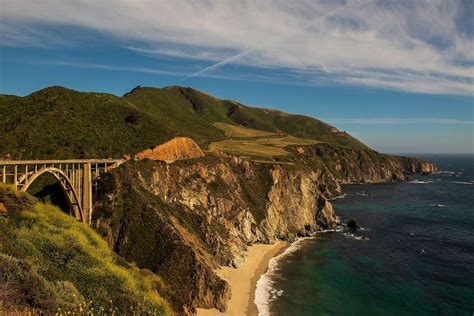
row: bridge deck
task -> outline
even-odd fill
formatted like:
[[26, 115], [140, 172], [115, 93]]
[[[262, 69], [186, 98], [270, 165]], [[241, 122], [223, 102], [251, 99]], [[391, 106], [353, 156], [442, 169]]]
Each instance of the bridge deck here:
[[98, 163], [119, 163], [124, 161], [121, 159], [66, 159], [64, 160], [0, 160], [0, 165], [13, 165], [36, 164], [70, 164], [82, 164], [89, 163], [93, 164]]

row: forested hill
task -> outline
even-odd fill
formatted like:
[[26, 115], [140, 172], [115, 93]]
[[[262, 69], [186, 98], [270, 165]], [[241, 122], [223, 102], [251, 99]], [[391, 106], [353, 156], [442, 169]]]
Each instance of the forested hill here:
[[364, 144], [349, 135], [321, 121], [307, 116], [290, 114], [279, 111], [246, 106], [234, 101], [222, 100], [191, 88], [180, 87], [150, 88], [138, 87], [121, 97], [110, 94], [89, 92], [79, 92], [62, 87], [54, 86], [36, 92], [24, 97], [8, 95], [0, 95], [0, 133], [2, 137], [0, 144], [0, 157], [17, 159], [110, 157], [119, 158], [154, 146], [177, 136], [189, 136], [205, 149], [219, 150], [242, 156], [264, 156], [268, 157], [286, 154], [285, 147], [290, 145], [324, 143], [333, 146], [357, 149], [369, 149]]

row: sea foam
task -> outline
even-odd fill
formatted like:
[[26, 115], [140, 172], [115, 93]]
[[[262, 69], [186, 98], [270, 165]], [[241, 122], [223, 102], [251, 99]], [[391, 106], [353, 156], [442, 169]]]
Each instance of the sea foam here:
[[409, 183], [416, 184], [429, 184], [434, 182], [429, 180], [426, 181], [418, 180], [414, 179], [416, 180], [409, 181]]
[[334, 200], [341, 199], [345, 198], [347, 194], [342, 194], [337, 196], [336, 196], [330, 199], [332, 200], [330, 201]]
[[470, 185], [474, 184], [473, 182], [456, 181], [455, 181], [451, 181], [451, 183], [458, 184]]
[[[329, 229], [318, 231], [311, 237], [302, 237], [298, 238], [281, 254], [272, 258], [269, 263], [267, 272], [261, 276], [257, 282], [254, 301], [257, 307], [259, 316], [270, 316], [270, 303], [275, 299], [284, 294], [283, 290], [280, 290], [273, 287], [274, 283], [272, 279], [274, 275], [278, 272], [278, 266], [281, 259], [298, 250], [304, 241], [318, 238], [317, 235], [329, 232], [339, 232], [343, 231], [343, 227], [339, 226], [335, 229]], [[365, 237], [355, 238], [358, 239], [362, 239]]]
[[270, 316], [270, 302], [279, 296], [283, 295], [283, 291], [273, 287], [274, 283], [272, 278], [278, 270], [278, 265], [280, 260], [284, 257], [294, 252], [300, 248], [302, 242], [308, 239], [313, 239], [316, 237], [302, 237], [294, 241], [284, 252], [277, 256], [272, 258], [269, 262], [268, 269], [266, 273], [261, 276], [257, 282], [256, 287], [255, 297], [254, 301], [257, 306], [259, 316]]
[[454, 171], [442, 170], [440, 171], [433, 172], [433, 174], [448, 174], [452, 175], [457, 173]]

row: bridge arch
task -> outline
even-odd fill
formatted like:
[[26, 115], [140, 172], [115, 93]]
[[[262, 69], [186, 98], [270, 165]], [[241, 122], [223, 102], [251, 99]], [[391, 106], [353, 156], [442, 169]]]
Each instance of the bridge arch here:
[[19, 191], [26, 191], [37, 178], [47, 172], [57, 179], [69, 205], [70, 214], [75, 216], [79, 220], [89, 224], [91, 223], [93, 207], [92, 194], [92, 181], [101, 175], [120, 165], [125, 161], [117, 159], [70, 159], [66, 160], [0, 160], [0, 182], [11, 184]]
[[20, 181], [21, 187], [20, 191], [26, 192], [30, 186], [37, 178], [46, 173], [52, 174], [58, 181], [63, 192], [66, 197], [70, 207], [71, 212], [77, 219], [82, 221], [84, 220], [82, 207], [80, 202], [78, 193], [75, 189], [73, 183], [65, 173], [60, 169], [53, 167], [46, 167], [39, 170], [27, 178], [21, 179]]

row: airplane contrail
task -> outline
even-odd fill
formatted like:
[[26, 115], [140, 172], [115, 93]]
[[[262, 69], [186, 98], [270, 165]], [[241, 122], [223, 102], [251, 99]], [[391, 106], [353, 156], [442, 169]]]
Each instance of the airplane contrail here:
[[[249, 54], [266, 48], [285, 39], [298, 32], [304, 30], [320, 21], [322, 19], [341, 11], [362, 6], [370, 2], [375, 2], [372, 0], [370, 1], [366, 1], [359, 3], [353, 4], [349, 4], [329, 11], [313, 19], [308, 23], [302, 27], [289, 32], [284, 34], [280, 37], [274, 40], [255, 48], [249, 49], [227, 58], [212, 65], [204, 68], [194, 73], [193, 73], [182, 79], [183, 81], [200, 75], [204, 73], [218, 68], [235, 60], [237, 60], [244, 56]], [[324, 66], [325, 70], [327, 68]]]

